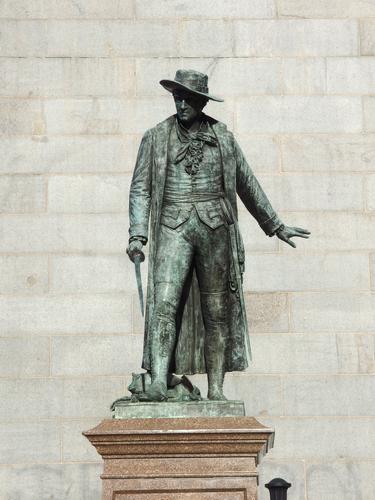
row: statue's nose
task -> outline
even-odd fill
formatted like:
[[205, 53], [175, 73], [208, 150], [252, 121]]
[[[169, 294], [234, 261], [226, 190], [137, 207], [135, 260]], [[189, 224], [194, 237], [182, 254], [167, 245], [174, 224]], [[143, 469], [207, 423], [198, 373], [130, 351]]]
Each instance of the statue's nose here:
[[181, 108], [184, 109], [186, 108], [186, 104], [185, 99], [182, 99], [181, 102]]

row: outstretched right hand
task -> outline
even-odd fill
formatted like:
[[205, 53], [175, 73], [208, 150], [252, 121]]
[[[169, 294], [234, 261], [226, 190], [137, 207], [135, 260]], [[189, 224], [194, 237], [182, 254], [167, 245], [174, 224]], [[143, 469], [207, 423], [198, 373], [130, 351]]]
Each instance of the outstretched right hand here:
[[131, 261], [134, 262], [134, 258], [138, 255], [140, 255], [140, 259], [142, 263], [145, 259], [145, 256], [142, 250], [143, 246], [143, 243], [139, 240], [132, 240], [134, 241], [130, 242], [126, 250], [126, 252], [128, 255]]

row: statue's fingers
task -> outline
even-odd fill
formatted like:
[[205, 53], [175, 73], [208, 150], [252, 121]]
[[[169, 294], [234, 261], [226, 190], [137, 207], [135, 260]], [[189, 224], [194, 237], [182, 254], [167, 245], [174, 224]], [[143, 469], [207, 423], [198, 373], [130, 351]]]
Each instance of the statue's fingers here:
[[296, 248], [296, 244], [291, 240], [289, 239], [285, 239], [287, 240], [283, 240], [285, 241], [291, 246], [294, 248]]
[[294, 228], [290, 228], [300, 233], [306, 234], [310, 234], [312, 233], [308, 230], [302, 228], [296, 227], [292, 227]]
[[294, 237], [299, 237], [307, 239], [309, 238], [309, 235], [305, 234], [297, 233], [297, 231], [294, 235], [293, 233], [293, 237], [296, 236]]

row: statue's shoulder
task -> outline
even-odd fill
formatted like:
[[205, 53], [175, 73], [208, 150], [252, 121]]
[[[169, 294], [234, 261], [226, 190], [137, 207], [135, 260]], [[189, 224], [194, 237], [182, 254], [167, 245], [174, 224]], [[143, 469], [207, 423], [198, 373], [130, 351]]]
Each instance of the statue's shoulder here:
[[175, 118], [176, 115], [172, 115], [158, 123], [147, 131], [148, 132], [152, 134], [156, 134], [164, 132], [164, 131], [170, 127], [171, 127], [174, 122]]

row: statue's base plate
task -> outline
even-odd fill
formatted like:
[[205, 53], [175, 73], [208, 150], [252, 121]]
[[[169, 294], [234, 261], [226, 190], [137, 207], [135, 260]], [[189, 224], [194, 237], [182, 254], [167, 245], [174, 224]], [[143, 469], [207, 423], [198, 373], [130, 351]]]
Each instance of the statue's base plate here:
[[116, 404], [113, 413], [113, 418], [118, 419], [149, 418], [179, 418], [202, 417], [232, 417], [245, 416], [245, 407], [243, 401], [216, 401], [204, 400], [202, 401], [174, 402], [140, 402], [132, 403], [123, 401]]

